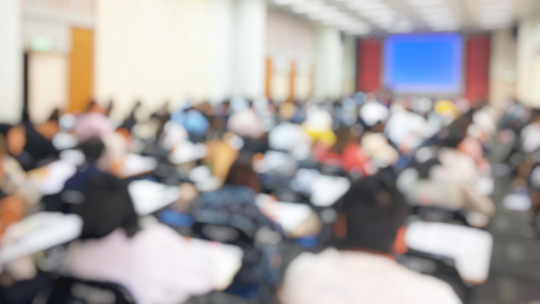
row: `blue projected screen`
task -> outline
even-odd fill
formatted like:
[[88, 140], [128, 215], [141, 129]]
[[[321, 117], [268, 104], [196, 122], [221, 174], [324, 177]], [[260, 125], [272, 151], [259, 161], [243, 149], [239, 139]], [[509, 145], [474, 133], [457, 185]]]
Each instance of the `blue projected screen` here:
[[412, 93], [460, 93], [462, 86], [463, 44], [463, 38], [457, 34], [427, 34], [423, 35], [398, 35], [390, 36], [385, 40], [384, 59], [384, 83], [387, 88], [397, 92]]

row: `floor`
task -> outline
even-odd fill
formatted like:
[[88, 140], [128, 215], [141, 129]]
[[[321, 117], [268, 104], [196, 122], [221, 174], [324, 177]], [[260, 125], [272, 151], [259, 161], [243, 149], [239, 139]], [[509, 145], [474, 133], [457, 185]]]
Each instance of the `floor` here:
[[473, 290], [470, 304], [540, 304], [540, 238], [535, 237], [529, 225], [529, 212], [512, 210], [504, 206], [503, 201], [505, 195], [513, 191], [511, 182], [508, 177], [497, 177], [493, 198], [497, 206], [497, 212], [488, 229], [494, 237], [494, 244], [491, 269], [489, 278], [486, 284]]

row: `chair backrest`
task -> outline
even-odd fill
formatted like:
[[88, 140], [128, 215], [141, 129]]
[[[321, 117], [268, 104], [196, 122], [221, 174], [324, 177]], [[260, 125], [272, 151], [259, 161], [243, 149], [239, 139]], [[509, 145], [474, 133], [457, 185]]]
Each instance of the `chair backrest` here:
[[467, 220], [463, 214], [460, 210], [452, 210], [439, 206], [433, 206], [413, 205], [412, 210], [412, 214], [418, 215], [422, 220], [430, 222], [456, 223], [461, 225], [470, 226]]
[[113, 283], [84, 280], [71, 277], [61, 276], [55, 280], [53, 293], [48, 303], [61, 304], [117, 304], [134, 304], [135, 301], [129, 291], [120, 285]]
[[255, 245], [255, 232], [247, 231], [244, 229], [230, 225], [224, 224], [218, 224], [198, 221], [196, 220], [192, 227], [192, 233], [194, 237], [203, 239], [213, 241], [245, 247], [247, 245]]
[[410, 269], [424, 274], [433, 276], [449, 284], [460, 298], [464, 300], [467, 292], [467, 288], [455, 266], [455, 261], [451, 258], [418, 251], [409, 249], [405, 255], [396, 257], [398, 262]]

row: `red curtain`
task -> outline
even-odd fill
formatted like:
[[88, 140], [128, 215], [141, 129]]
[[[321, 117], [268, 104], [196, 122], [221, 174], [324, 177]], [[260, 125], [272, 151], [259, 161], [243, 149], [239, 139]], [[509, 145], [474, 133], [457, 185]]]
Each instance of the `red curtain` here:
[[375, 92], [381, 89], [381, 74], [382, 66], [381, 62], [382, 58], [382, 41], [377, 39], [370, 39], [368, 40], [359, 40], [357, 49], [358, 53], [358, 63], [357, 72], [358, 76], [357, 89], [366, 92]]
[[486, 35], [479, 36], [471, 36], [466, 39], [465, 61], [465, 86], [464, 95], [473, 103], [478, 100], [487, 98], [489, 93], [489, 74], [490, 52], [490, 36]]

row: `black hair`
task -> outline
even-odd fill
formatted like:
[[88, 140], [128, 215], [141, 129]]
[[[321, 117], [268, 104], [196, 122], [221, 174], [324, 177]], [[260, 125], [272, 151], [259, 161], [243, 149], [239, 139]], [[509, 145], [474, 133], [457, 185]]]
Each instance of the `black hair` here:
[[394, 180], [390, 181], [380, 176], [376, 176], [368, 177], [354, 182], [350, 189], [345, 195], [343, 199], [341, 208], [342, 212], [346, 219], [346, 234], [343, 245], [346, 249], [361, 249], [385, 253], [390, 253], [398, 231], [403, 224], [408, 213], [408, 207], [404, 196], [397, 190]]
[[60, 118], [60, 110], [59, 108], [55, 108], [51, 113], [48, 118], [47, 121], [53, 121], [58, 122]]
[[115, 230], [120, 228], [123, 229], [128, 237], [134, 236], [140, 229], [138, 222], [138, 217], [128, 190], [127, 182], [123, 181], [108, 173], [103, 173], [91, 177], [85, 185], [84, 196], [80, 211], [80, 215], [83, 221], [83, 230], [81, 235], [81, 239], [98, 239], [106, 236]]
[[94, 137], [84, 142], [79, 145], [79, 149], [82, 151], [85, 156], [87, 160], [92, 161], [98, 160], [101, 156], [105, 150], [105, 146], [102, 140], [96, 137]]
[[226, 178], [225, 183], [227, 185], [232, 185], [245, 186], [250, 188], [258, 193], [262, 191], [262, 187], [259, 175], [254, 171], [252, 164], [252, 153], [242, 151], [238, 157], [231, 167]]

